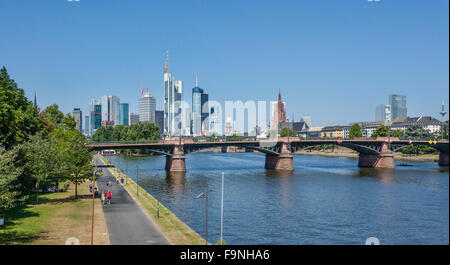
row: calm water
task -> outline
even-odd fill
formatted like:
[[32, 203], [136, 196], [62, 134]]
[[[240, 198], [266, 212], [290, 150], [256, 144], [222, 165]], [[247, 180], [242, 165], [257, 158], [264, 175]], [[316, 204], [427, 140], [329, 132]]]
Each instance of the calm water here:
[[395, 170], [358, 169], [356, 159], [312, 156], [294, 156], [295, 171], [291, 174], [282, 174], [264, 170], [264, 155], [255, 153], [228, 154], [209, 152], [198, 152], [186, 156], [187, 171], [185, 175], [168, 175], [164, 170], [165, 156], [133, 158], [107, 157], [135, 180], [137, 175], [136, 165], [139, 164], [138, 183], [198, 233], [205, 237], [205, 199], [195, 199], [198, 194], [210, 190], [208, 204], [208, 240], [214, 243], [220, 238], [221, 171], [225, 173], [224, 214], [224, 240], [229, 244], [364, 244], [367, 237], [377, 237], [381, 244], [449, 244], [449, 174], [448, 169], [439, 168], [437, 163], [410, 163], [412, 167], [397, 166]]

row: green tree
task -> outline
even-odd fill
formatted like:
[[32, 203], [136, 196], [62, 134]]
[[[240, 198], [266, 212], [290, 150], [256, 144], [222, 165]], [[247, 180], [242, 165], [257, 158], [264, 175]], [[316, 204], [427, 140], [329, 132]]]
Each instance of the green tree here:
[[428, 139], [433, 138], [431, 134], [428, 130], [424, 129], [420, 124], [415, 124], [408, 127], [407, 128], [405, 133], [406, 135], [406, 137], [413, 139]]
[[60, 111], [58, 106], [57, 104], [53, 104], [53, 105], [46, 107], [42, 113], [43, 116], [48, 120], [54, 124], [55, 126], [61, 124], [63, 120], [64, 116], [64, 114]]
[[14, 166], [17, 156], [15, 156], [15, 152], [10, 150], [9, 152], [0, 153], [0, 217], [3, 217], [5, 212], [9, 209], [14, 207], [18, 205], [25, 200], [26, 196], [25, 190], [22, 186], [20, 182], [20, 177], [23, 171], [23, 168]]
[[349, 135], [350, 139], [357, 138], [363, 137], [362, 136], [361, 128], [359, 124], [353, 124], [350, 129]]
[[36, 193], [36, 201], [38, 204], [38, 193], [41, 186], [40, 184], [47, 181], [53, 181], [57, 182], [63, 172], [62, 169], [63, 165], [59, 155], [61, 155], [56, 148], [56, 142], [51, 138], [45, 138], [40, 135], [31, 136], [30, 141], [25, 143], [20, 147], [24, 149], [25, 162], [24, 166], [30, 178], [33, 179]]
[[390, 135], [393, 137], [404, 138], [406, 135], [404, 131], [399, 129], [394, 129], [390, 131]]
[[388, 135], [388, 127], [384, 126], [385, 125], [381, 125], [372, 133], [371, 137], [373, 138], [382, 137], [387, 137]]
[[280, 132], [280, 137], [286, 137], [288, 136], [293, 137], [297, 136], [297, 132], [295, 130], [288, 128], [282, 128]]
[[439, 138], [443, 139], [447, 139], [448, 141], [449, 137], [449, 124], [445, 124], [441, 126], [439, 133]]
[[53, 135], [53, 137], [56, 142], [56, 147], [60, 154], [60, 160], [63, 161], [61, 168], [63, 172], [62, 175], [62, 179], [70, 181], [75, 184], [75, 199], [78, 195], [77, 190], [78, 185], [90, 178], [93, 171], [93, 167], [91, 163], [93, 154], [84, 146], [86, 139], [78, 130], [71, 128], [73, 125], [72, 119], [74, 121], [73, 117], [65, 115], [64, 119], [68, 119], [64, 122], [63, 120], [63, 125], [56, 129]]
[[2, 145], [7, 149], [18, 143], [22, 143], [28, 139], [30, 135], [34, 134], [40, 130], [42, 121], [39, 117], [38, 109], [25, 97], [23, 89], [19, 89], [15, 81], [11, 79], [4, 66], [0, 71], [0, 148]]

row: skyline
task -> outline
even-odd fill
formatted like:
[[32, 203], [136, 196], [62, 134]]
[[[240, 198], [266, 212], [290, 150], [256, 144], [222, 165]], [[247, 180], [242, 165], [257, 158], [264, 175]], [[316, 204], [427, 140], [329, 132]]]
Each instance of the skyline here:
[[[42, 109], [56, 102], [64, 113], [71, 113], [77, 106], [86, 113], [90, 99], [113, 94], [130, 105], [130, 112], [137, 113], [141, 88], [139, 78], [157, 100], [156, 109], [163, 110], [163, 63], [168, 49], [170, 70], [176, 80], [183, 80], [185, 99], [189, 102], [191, 89], [195, 86], [195, 75], [199, 74], [200, 86], [206, 90], [212, 100], [223, 102], [227, 100], [258, 100], [275, 101], [279, 88], [286, 103], [287, 117], [312, 116], [312, 125], [323, 126], [331, 120], [338, 124], [373, 120], [375, 107], [386, 102], [389, 94], [407, 95], [408, 117], [424, 115], [438, 118], [443, 98], [448, 104], [448, 1], [425, 3], [418, 1], [373, 2], [361, 1], [338, 3], [327, 1], [317, 4], [286, 1], [282, 4], [263, 1], [254, 6], [249, 2], [208, 3], [201, 1], [158, 3], [138, 3], [130, 5], [117, 1], [88, 2], [44, 1], [37, 3], [18, 4], [11, 1], [2, 3], [9, 11], [1, 20], [6, 26], [7, 42], [0, 43], [0, 60], [31, 101], [36, 91], [38, 104]], [[173, 10], [173, 19], [165, 19], [160, 10]], [[104, 3], [108, 3], [108, 12], [103, 12]], [[399, 15], [403, 19], [392, 19]]]

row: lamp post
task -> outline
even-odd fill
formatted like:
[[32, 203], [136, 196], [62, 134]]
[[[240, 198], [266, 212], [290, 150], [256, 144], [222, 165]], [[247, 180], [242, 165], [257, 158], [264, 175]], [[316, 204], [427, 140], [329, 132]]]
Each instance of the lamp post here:
[[222, 184], [221, 201], [221, 220], [220, 237], [220, 244], [223, 245], [223, 205], [224, 189], [224, 172], [222, 172]]
[[96, 156], [94, 160], [95, 162], [95, 170], [93, 172], [93, 181], [92, 198], [92, 216], [91, 225], [92, 223], [91, 230], [91, 245], [93, 245], [93, 241], [94, 227], [94, 217], [95, 199], [95, 191], [94, 193], [95, 187], [95, 177], [97, 170], [97, 161]]
[[[157, 218], [158, 218], [160, 217], [159, 212], [159, 208], [160, 208], [159, 206], [160, 204], [158, 199], [157, 201]], [[159, 173], [157, 173], [158, 179], [158, 188], [160, 191], [160, 178]], [[161, 195], [161, 192], [160, 193]]]
[[205, 231], [206, 229], [205, 245], [209, 244], [208, 243], [208, 193], [209, 191], [204, 192], [206, 193], [201, 193], [196, 197], [197, 199], [201, 198], [205, 198]]

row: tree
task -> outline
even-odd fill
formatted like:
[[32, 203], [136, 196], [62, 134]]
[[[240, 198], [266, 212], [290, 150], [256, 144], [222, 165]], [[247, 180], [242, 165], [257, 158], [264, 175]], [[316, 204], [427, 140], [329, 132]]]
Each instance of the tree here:
[[56, 142], [51, 138], [46, 138], [41, 135], [36, 135], [31, 137], [29, 141], [21, 145], [24, 152], [25, 162], [24, 166], [26, 171], [29, 172], [28, 175], [33, 180], [36, 193], [36, 201], [38, 204], [38, 194], [41, 182], [50, 181], [56, 181], [61, 176], [63, 164], [60, 158], [60, 154], [56, 148]]
[[427, 139], [432, 138], [432, 136], [430, 132], [422, 127], [420, 124], [415, 124], [408, 127], [407, 128], [405, 133], [406, 135], [406, 137], [413, 139]]
[[362, 136], [361, 128], [359, 124], [353, 124], [350, 129], [349, 135], [350, 139], [357, 138], [363, 137]]
[[382, 137], [387, 137], [388, 135], [388, 127], [384, 126], [385, 125], [381, 125], [372, 133], [371, 137], [373, 138]]
[[439, 138], [443, 139], [447, 139], [448, 141], [449, 137], [449, 124], [445, 124], [441, 126], [439, 133]]
[[23, 89], [19, 89], [15, 81], [11, 79], [5, 67], [3, 67], [0, 72], [0, 146], [4, 146], [6, 150], [18, 143], [22, 143], [28, 139], [30, 135], [34, 134], [41, 129], [41, 121], [39, 118], [38, 109], [25, 97]]
[[297, 136], [297, 132], [295, 130], [288, 128], [282, 128], [280, 132], [280, 137], [289, 137], [287, 136], [293, 137]]
[[61, 166], [63, 173], [62, 179], [70, 181], [75, 184], [75, 198], [77, 198], [77, 186], [90, 178], [94, 167], [91, 164], [92, 158], [92, 154], [84, 145], [86, 138], [76, 129], [72, 128], [74, 119], [70, 116], [66, 115], [61, 126], [55, 130], [53, 137], [56, 142], [56, 147], [60, 154], [61, 160], [65, 162]]
[[64, 115], [59, 109], [59, 108], [57, 104], [53, 104], [53, 105], [46, 107], [42, 113], [44, 117], [55, 125], [55, 126], [62, 123], [64, 116]]
[[5, 212], [9, 209], [14, 207], [18, 205], [26, 199], [26, 195], [22, 186], [20, 182], [20, 177], [24, 168], [14, 166], [16, 158], [14, 151], [9, 151], [0, 154], [0, 217], [3, 217]]
[[406, 135], [404, 131], [399, 129], [394, 129], [390, 131], [390, 135], [393, 137], [404, 138]]

